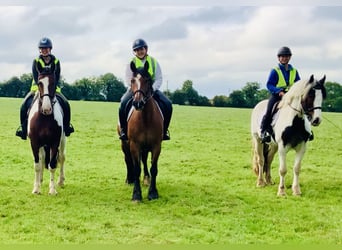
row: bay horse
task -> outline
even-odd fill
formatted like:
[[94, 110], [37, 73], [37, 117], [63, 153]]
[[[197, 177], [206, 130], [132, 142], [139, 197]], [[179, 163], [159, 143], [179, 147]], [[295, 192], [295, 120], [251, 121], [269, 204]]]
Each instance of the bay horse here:
[[[163, 135], [163, 117], [157, 103], [153, 97], [153, 90], [152, 86], [153, 82], [148, 71], [149, 64], [146, 62], [143, 68], [137, 68], [133, 62], [130, 65], [133, 75], [131, 81], [130, 90], [133, 94], [132, 99], [132, 107], [128, 120], [127, 132], [128, 140], [122, 140], [121, 145], [124, 156], [127, 169], [127, 176], [126, 183], [134, 185], [132, 197], [132, 201], [137, 202], [142, 201], [141, 186], [140, 187], [141, 163], [143, 163], [144, 167], [144, 184], [149, 185], [148, 196], [148, 200], [158, 199], [159, 195], [156, 186], [156, 178], [158, 171], [158, 161], [161, 151], [161, 147]], [[148, 153], [151, 153], [151, 162], [150, 175], [148, 170], [147, 163]], [[118, 134], [120, 130], [120, 125], [118, 125]]]
[[40, 74], [38, 78], [38, 90], [35, 94], [28, 117], [28, 134], [34, 159], [34, 168], [35, 172], [34, 185], [32, 193], [35, 194], [40, 194], [41, 185], [43, 180], [43, 173], [44, 167], [50, 171], [49, 194], [53, 195], [57, 194], [54, 178], [56, 169], [59, 164], [60, 168], [60, 172], [58, 185], [63, 186], [64, 184], [64, 170], [65, 154], [66, 140], [63, 128], [63, 113], [62, 108], [56, 98], [56, 84], [54, 74]]
[[251, 129], [253, 149], [253, 169], [257, 176], [257, 186], [262, 187], [270, 184], [274, 184], [271, 177], [271, 165], [274, 157], [277, 151], [279, 156], [279, 171], [280, 179], [277, 196], [286, 196], [285, 185], [285, 176], [287, 172], [286, 161], [286, 154], [291, 149], [296, 150], [293, 171], [293, 176], [292, 189], [293, 195], [301, 195], [299, 180], [299, 175], [301, 167], [301, 162], [304, 156], [309, 138], [312, 133], [311, 126], [318, 126], [322, 120], [321, 113], [323, 99], [326, 98], [326, 90], [324, 85], [325, 77], [317, 81], [312, 74], [309, 79], [297, 81], [283, 97], [278, 106], [278, 110], [274, 117], [272, 124], [273, 132], [271, 142], [267, 144], [262, 142], [260, 136], [260, 127], [261, 121], [266, 110], [268, 100], [264, 100], [260, 102], [254, 107], [251, 117]]

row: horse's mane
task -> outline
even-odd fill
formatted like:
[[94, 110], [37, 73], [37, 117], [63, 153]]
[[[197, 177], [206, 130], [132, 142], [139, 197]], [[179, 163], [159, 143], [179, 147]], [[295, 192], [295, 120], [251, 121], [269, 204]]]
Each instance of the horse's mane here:
[[283, 107], [284, 105], [292, 103], [294, 99], [298, 99], [298, 101], [299, 101], [306, 96], [310, 89], [311, 89], [312, 85], [311, 83], [314, 81], [313, 76], [311, 76], [310, 79], [302, 79], [295, 82], [289, 90], [282, 98], [282, 99], [279, 104], [279, 108]]

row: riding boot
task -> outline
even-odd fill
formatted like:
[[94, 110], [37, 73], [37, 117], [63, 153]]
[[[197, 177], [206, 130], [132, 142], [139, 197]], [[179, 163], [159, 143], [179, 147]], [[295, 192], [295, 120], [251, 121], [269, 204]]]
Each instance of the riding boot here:
[[163, 140], [170, 140], [170, 136], [168, 128], [170, 123], [172, 111], [172, 107], [170, 112], [170, 110], [169, 110], [165, 112], [164, 119], [164, 127], [163, 136]]
[[311, 133], [308, 139], [308, 141], [310, 141], [314, 140], [314, 135], [312, 130]]
[[269, 120], [266, 114], [265, 114], [262, 120], [261, 127], [261, 139], [262, 143], [269, 143], [271, 141], [271, 137], [269, 131], [270, 129]]
[[127, 133], [127, 121], [125, 112], [124, 108], [122, 111], [120, 108], [119, 112], [120, 128], [121, 128], [120, 130], [120, 134], [119, 139], [122, 140], [128, 140]]
[[22, 125], [19, 126], [17, 130], [15, 135], [19, 137], [23, 140], [26, 140], [27, 138], [27, 120], [23, 122]]
[[66, 98], [60, 93], [59, 92], [56, 96], [63, 110], [64, 115], [63, 116], [63, 124], [65, 136], [70, 136], [70, 134], [74, 132], [74, 129], [71, 123], [70, 122], [71, 116], [70, 105]]
[[127, 117], [128, 111], [126, 110], [129, 110], [131, 106], [132, 94], [132, 92], [128, 90], [122, 97], [119, 109], [119, 115], [120, 129], [120, 134], [119, 139], [122, 140], [128, 140], [127, 131]]

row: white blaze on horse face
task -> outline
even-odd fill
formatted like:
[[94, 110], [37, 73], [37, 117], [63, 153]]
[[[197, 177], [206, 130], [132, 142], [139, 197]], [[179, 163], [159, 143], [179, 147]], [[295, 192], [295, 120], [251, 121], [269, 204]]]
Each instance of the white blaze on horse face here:
[[137, 87], [139, 91], [141, 87], [141, 80], [142, 76], [139, 74], [137, 77], [138, 81], [137, 79]]
[[49, 86], [49, 81], [48, 77], [45, 77], [40, 80], [41, 84], [42, 82], [43, 87], [43, 91], [42, 106], [42, 111], [44, 115], [50, 115], [52, 112], [52, 106], [51, 101], [49, 95], [48, 84]]
[[317, 89], [316, 91], [315, 89], [315, 97], [313, 105], [314, 109], [315, 107], [311, 122], [313, 126], [318, 126], [321, 122], [322, 121], [321, 117], [322, 113], [321, 109], [323, 100], [323, 98], [321, 90]]

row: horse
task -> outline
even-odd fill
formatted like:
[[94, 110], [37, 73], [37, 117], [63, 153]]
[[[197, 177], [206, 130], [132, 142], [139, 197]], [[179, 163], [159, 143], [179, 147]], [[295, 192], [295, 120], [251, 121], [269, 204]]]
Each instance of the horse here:
[[50, 171], [49, 195], [55, 195], [57, 194], [54, 175], [58, 165], [60, 168], [60, 172], [58, 185], [63, 187], [65, 178], [64, 173], [65, 152], [66, 140], [63, 128], [63, 113], [62, 108], [56, 98], [56, 84], [54, 74], [40, 74], [38, 77], [38, 90], [35, 94], [28, 116], [28, 134], [34, 159], [34, 168], [35, 172], [34, 185], [32, 194], [41, 194], [41, 185], [43, 181], [43, 173], [44, 167]]
[[295, 150], [295, 160], [294, 160], [292, 189], [293, 195], [297, 196], [301, 195], [299, 180], [299, 175], [301, 167], [301, 162], [304, 156], [307, 146], [307, 142], [312, 134], [311, 126], [319, 126], [322, 120], [321, 112], [323, 99], [326, 99], [326, 90], [324, 85], [325, 77], [317, 81], [312, 74], [309, 79], [297, 81], [283, 97], [279, 104], [273, 119], [272, 125], [273, 131], [272, 138], [270, 143], [262, 143], [260, 136], [260, 126], [262, 118], [266, 110], [268, 100], [264, 100], [258, 103], [254, 108], [251, 115], [251, 129], [253, 149], [252, 167], [257, 177], [257, 187], [262, 187], [274, 184], [271, 175], [271, 165], [274, 157], [277, 151], [279, 156], [279, 173], [280, 179], [277, 196], [286, 196], [285, 183], [285, 176], [287, 172], [286, 161], [286, 153], [292, 149]]
[[[137, 68], [133, 62], [130, 65], [133, 75], [131, 82], [130, 89], [132, 93], [132, 107], [128, 120], [127, 133], [128, 139], [127, 141], [123, 140], [121, 143], [121, 147], [123, 152], [127, 169], [127, 174], [126, 183], [134, 185], [133, 189], [132, 198], [133, 203], [142, 201], [141, 186], [140, 187], [141, 163], [143, 163], [144, 167], [144, 184], [149, 185], [148, 198], [150, 200], [158, 199], [159, 197], [158, 191], [156, 187], [156, 178], [158, 171], [158, 161], [161, 151], [161, 147], [163, 135], [163, 117], [159, 107], [153, 96], [152, 80], [148, 72], [149, 65], [147, 61], [143, 68]], [[151, 162], [150, 175], [148, 170], [147, 163], [148, 153], [151, 153]], [[120, 129], [120, 125], [118, 125], [117, 130], [119, 134]]]

